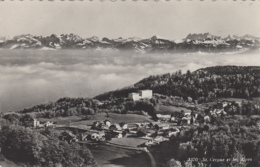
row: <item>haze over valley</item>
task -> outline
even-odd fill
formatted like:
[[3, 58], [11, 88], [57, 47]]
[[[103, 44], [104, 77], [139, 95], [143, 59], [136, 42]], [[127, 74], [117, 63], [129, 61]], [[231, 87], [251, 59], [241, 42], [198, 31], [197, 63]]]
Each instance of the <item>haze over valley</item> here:
[[150, 75], [154, 75], [166, 73], [172, 73], [178, 70], [185, 72], [189, 70], [193, 71], [204, 67], [220, 65], [232, 65], [259, 66], [259, 50], [255, 50], [248, 52], [232, 54], [233, 53], [224, 53], [220, 54], [196, 52], [197, 53], [177, 54], [143, 54], [123, 51], [103, 50], [20, 50], [0, 50], [0, 69], [1, 73], [0, 82], [0, 100], [1, 112], [20, 110], [24, 108], [39, 104], [46, 103], [50, 101], [55, 101], [62, 97], [93, 97], [99, 94], [124, 87], [132, 84]]

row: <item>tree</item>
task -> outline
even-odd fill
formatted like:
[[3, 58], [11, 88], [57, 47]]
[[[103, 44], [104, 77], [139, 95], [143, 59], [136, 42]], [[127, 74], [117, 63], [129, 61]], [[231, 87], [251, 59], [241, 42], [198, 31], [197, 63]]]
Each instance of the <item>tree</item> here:
[[44, 141], [44, 146], [41, 153], [41, 156], [44, 157], [41, 161], [41, 165], [44, 166], [57, 166], [55, 165], [60, 164], [63, 166], [77, 166], [81, 167], [90, 166], [96, 166], [95, 160], [94, 159], [90, 151], [86, 148], [82, 147], [76, 143], [70, 144], [66, 142], [62, 141], [56, 141], [52, 142]]
[[188, 69], [186, 75], [189, 76], [191, 76], [191, 71], [189, 70]]
[[247, 87], [245, 90], [245, 97], [248, 98], [249, 98], [250, 94], [249, 95], [249, 91]]
[[23, 116], [20, 120], [20, 121], [22, 124], [23, 125], [27, 127], [33, 126], [32, 125], [32, 123], [34, 119], [30, 114], [27, 114]]
[[32, 165], [38, 163], [39, 156], [42, 144], [38, 133], [36, 133], [30, 129], [18, 126], [16, 126], [10, 125], [12, 126], [8, 126], [2, 127], [0, 134], [0, 139], [1, 151], [5, 157], [13, 161], [18, 162], [28, 163]]
[[4, 115], [3, 118], [7, 120], [12, 124], [14, 124], [18, 125], [21, 118], [21, 115], [15, 114], [6, 114], [8, 115]]
[[171, 159], [167, 162], [166, 167], [182, 167], [181, 162], [174, 159]]
[[247, 166], [247, 162], [245, 161], [245, 157], [246, 158], [244, 154], [241, 153], [241, 151], [236, 150], [231, 159], [232, 159], [231, 164], [230, 162], [230, 167], [245, 167]]
[[10, 126], [4, 126], [0, 131], [0, 144], [1, 152], [6, 158], [15, 162], [23, 163], [29, 166], [46, 166], [50, 167], [65, 166], [77, 166], [81, 167], [92, 166], [96, 166], [96, 162], [91, 153], [86, 147], [83, 147], [76, 143], [69, 144], [65, 141], [59, 141], [58, 139], [52, 138], [47, 140], [38, 132], [28, 128], [17, 126], [12, 125]]

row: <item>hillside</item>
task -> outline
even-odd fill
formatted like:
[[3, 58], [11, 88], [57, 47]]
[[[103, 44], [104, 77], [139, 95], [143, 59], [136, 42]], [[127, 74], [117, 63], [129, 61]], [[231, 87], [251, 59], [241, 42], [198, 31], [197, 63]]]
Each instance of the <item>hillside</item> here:
[[[33, 114], [39, 118], [69, 117], [70, 116], [81, 115], [85, 119], [89, 119], [94, 115], [101, 113], [106, 113], [133, 114], [146, 115], [143, 111], [153, 117], [158, 107], [165, 107], [158, 104], [189, 108], [193, 106], [194, 104], [212, 102], [220, 98], [236, 98], [247, 99], [260, 97], [260, 67], [254, 66], [216, 66], [199, 69], [193, 72], [188, 71], [183, 74], [180, 70], [170, 75], [170, 73], [161, 75], [151, 76], [142, 80], [131, 86], [99, 95], [91, 99], [85, 98], [62, 98], [55, 102], [33, 106], [33, 107], [23, 109], [18, 113], [25, 114]], [[146, 89], [153, 90], [153, 98], [150, 100], [137, 101], [133, 102], [131, 99], [127, 98], [129, 93], [138, 92], [138, 90], [144, 90]], [[164, 111], [168, 114], [168, 109]], [[21, 118], [14, 118], [19, 120]]]
[[171, 74], [169, 73], [161, 75], [151, 76], [142, 80], [138, 82], [132, 86], [122, 89], [110, 92], [94, 97], [99, 100], [104, 100], [123, 97], [127, 97], [128, 93], [135, 92], [139, 90], [150, 89], [155, 93], [170, 96], [178, 96], [184, 98], [185, 101], [190, 97], [200, 103], [210, 101], [216, 98], [224, 97], [247, 98], [260, 96], [260, 67], [252, 66], [216, 66], [214, 67], [210, 67], [197, 70], [193, 72], [188, 71], [184, 74], [180, 71]]
[[[146, 162], [143, 157], [148, 151], [157, 167], [163, 167], [172, 162], [178, 162], [190, 166], [194, 166], [192, 159], [205, 166], [237, 166], [243, 162], [245, 166], [259, 166], [260, 145], [259, 141], [260, 127], [259, 93], [260, 67], [254, 66], [216, 66], [199, 69], [193, 72], [188, 71], [183, 75], [181, 71], [171, 74], [166, 74], [147, 77], [130, 87], [100, 95], [93, 99], [83, 98], [62, 98], [57, 101], [28, 108], [19, 112], [0, 115], [0, 146], [2, 150], [0, 157], [0, 163], [6, 165], [13, 165], [23, 166], [23, 164], [30, 166], [64, 166], [95, 166], [103, 164], [120, 165], [129, 164], [133, 166], [150, 166], [150, 161]], [[127, 97], [127, 93], [144, 89], [153, 89], [153, 98], [134, 101]], [[230, 158], [235, 159], [240, 156], [248, 161], [212, 161], [212, 156], [217, 160]], [[102, 135], [102, 139], [92, 137], [96, 135]], [[132, 161], [136, 156], [141, 161]], [[145, 152], [137, 154], [140, 149]], [[38, 126], [34, 123], [39, 119]], [[215, 99], [223, 97], [220, 101]], [[196, 101], [203, 103], [198, 105]], [[118, 133], [123, 134], [120, 138]], [[235, 97], [242, 97], [241, 100]], [[209, 103], [203, 102], [214, 101]], [[66, 158], [58, 158], [61, 156]]]
[[152, 53], [156, 52], [169, 53], [191, 53], [200, 51], [201, 52], [213, 52], [217, 53], [222, 52], [233, 52], [251, 50], [258, 48], [260, 45], [259, 38], [250, 35], [240, 36], [231, 36], [225, 37], [215, 36], [208, 33], [202, 34], [190, 34], [185, 38], [181, 40], [171, 40], [164, 38], [156, 36], [150, 37], [152, 38], [143, 39], [136, 37], [111, 39], [105, 37], [100, 40], [98, 37], [84, 38], [74, 34], [66, 34], [58, 35], [54, 34], [45, 37], [41, 36], [35, 36], [28, 34], [24, 35], [20, 35], [12, 37], [0, 37], [0, 48], [7, 49], [41, 49], [45, 50], [68, 49], [94, 49], [101, 50], [99, 49], [125, 50], [143, 53]]

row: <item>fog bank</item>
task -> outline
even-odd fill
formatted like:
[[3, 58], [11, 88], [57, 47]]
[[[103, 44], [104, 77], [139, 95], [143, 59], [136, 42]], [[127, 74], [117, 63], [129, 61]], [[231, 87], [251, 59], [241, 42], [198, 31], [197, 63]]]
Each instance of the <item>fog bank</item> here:
[[128, 86], [148, 76], [166, 73], [172, 73], [178, 70], [185, 72], [189, 69], [192, 71], [204, 67], [219, 65], [260, 65], [259, 51], [255, 51], [251, 53], [241, 54], [208, 54], [202, 53], [186, 54], [182, 55], [178, 54], [141, 54], [126, 52], [102, 51], [59, 50], [55, 51], [30, 50], [0, 50], [0, 112], [20, 110], [26, 107], [51, 101], [55, 101], [62, 97], [92, 97], [98, 94]]

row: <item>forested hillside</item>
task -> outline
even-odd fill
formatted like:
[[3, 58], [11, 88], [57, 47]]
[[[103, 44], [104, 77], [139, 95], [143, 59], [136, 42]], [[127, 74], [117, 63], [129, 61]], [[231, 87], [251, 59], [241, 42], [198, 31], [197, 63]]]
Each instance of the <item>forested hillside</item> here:
[[[162, 102], [162, 97], [165, 99], [163, 103], [178, 106], [183, 106], [187, 107], [186, 102], [195, 104], [213, 101], [217, 98], [245, 98], [260, 97], [260, 67], [223, 66], [217, 66], [215, 67], [209, 67], [192, 72], [188, 71], [183, 75], [181, 71], [171, 74], [170, 73], [161, 75], [151, 76], [142, 80], [131, 87], [109, 92], [98, 96], [93, 99], [87, 98], [62, 98], [55, 102], [33, 106], [33, 107], [24, 109], [18, 113], [25, 114], [34, 113], [36, 117], [47, 118], [59, 117], [60, 116], [64, 117], [76, 115], [85, 115], [90, 116], [99, 113], [109, 112], [124, 113], [139, 113], [139, 111], [144, 111], [149, 112], [150, 115], [153, 115], [154, 107], [160, 98]], [[132, 100], [127, 98], [129, 93], [136, 92], [144, 89], [149, 89], [153, 90], [153, 98], [149, 100], [133, 102]]]
[[255, 121], [249, 117], [236, 116], [229, 119], [220, 119], [213, 124], [202, 125], [197, 127], [189, 127], [181, 132], [180, 134], [171, 138], [169, 142], [165, 142], [153, 148], [153, 153], [159, 157], [157, 161], [161, 161], [165, 163], [165, 159], [168, 159], [166, 167], [189, 167], [193, 166], [200, 167], [208, 166], [213, 167], [256, 167], [260, 165], [260, 146], [259, 137], [260, 129], [255, 126]]
[[65, 166], [96, 167], [96, 162], [92, 154], [88, 148], [82, 146], [77, 143], [70, 144], [64, 141], [60, 141], [57, 137], [57, 134], [53, 132], [53, 130], [46, 129], [44, 130], [39, 130], [31, 128], [26, 128], [4, 118], [0, 118], [0, 155], [15, 163], [19, 166], [28, 167], [35, 167], [39, 166], [50, 167]]
[[193, 72], [188, 71], [182, 75], [182, 71], [178, 71], [172, 74], [168, 73], [167, 74], [151, 76], [142, 80], [130, 87], [110, 92], [97, 96], [95, 99], [104, 100], [122, 97], [127, 97], [128, 93], [139, 91], [137, 90], [150, 89], [154, 91], [152, 92], [170, 96], [179, 96], [186, 100], [190, 97], [200, 103], [210, 101], [216, 98], [225, 97], [248, 98], [260, 96], [260, 67], [252, 66], [217, 66], [200, 69]]

